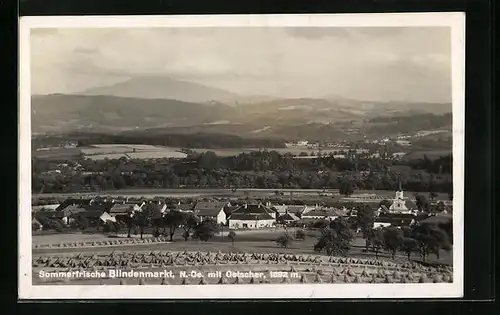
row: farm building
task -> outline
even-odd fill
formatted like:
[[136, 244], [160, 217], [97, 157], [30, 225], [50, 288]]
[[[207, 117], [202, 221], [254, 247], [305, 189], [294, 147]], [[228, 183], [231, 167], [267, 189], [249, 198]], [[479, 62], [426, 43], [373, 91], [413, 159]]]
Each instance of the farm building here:
[[318, 209], [312, 210], [306, 213], [301, 216], [302, 219], [321, 219], [328, 220], [332, 221], [339, 217], [342, 217], [347, 216], [346, 212], [338, 209], [328, 208], [324, 208], [322, 209]]
[[246, 204], [241, 206], [237, 209], [233, 211], [228, 220], [229, 222], [229, 228], [235, 229], [242, 228], [256, 229], [259, 228], [271, 227], [275, 225], [276, 221], [275, 214], [272, 210], [265, 206], [259, 203], [260, 204]]
[[64, 224], [69, 225], [74, 219], [75, 215], [86, 211], [86, 210], [78, 205], [71, 205], [67, 207], [66, 207], [62, 210], [56, 212], [56, 218], [60, 219]]
[[301, 219], [293, 213], [285, 213], [278, 218], [278, 222], [286, 224], [292, 223], [297, 221]]

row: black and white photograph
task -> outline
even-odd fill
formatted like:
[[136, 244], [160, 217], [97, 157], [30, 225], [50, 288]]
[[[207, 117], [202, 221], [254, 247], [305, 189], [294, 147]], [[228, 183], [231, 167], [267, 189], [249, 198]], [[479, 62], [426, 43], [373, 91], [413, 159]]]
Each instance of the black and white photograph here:
[[20, 22], [20, 100], [19, 293], [22, 298], [200, 298], [386, 298], [459, 297], [463, 295], [464, 129], [464, 50], [465, 16], [460, 13], [402, 13], [398, 14], [150, 16], [23, 17]]

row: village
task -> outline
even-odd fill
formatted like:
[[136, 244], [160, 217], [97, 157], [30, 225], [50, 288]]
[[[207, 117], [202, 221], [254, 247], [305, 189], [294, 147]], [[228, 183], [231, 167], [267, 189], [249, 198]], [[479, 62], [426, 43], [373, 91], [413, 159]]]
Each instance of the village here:
[[[367, 207], [373, 210], [373, 228], [395, 227], [404, 228], [435, 217], [449, 218], [452, 211], [452, 203], [448, 200], [428, 202], [423, 195], [415, 196], [418, 200], [405, 196], [401, 185], [392, 200], [379, 200], [359, 199], [337, 207], [314, 204], [292, 204], [289, 200], [280, 204], [274, 204], [269, 201], [231, 198], [194, 198], [188, 203], [183, 203], [180, 197], [176, 203], [176, 199], [156, 197], [152, 198], [142, 198], [95, 196], [91, 198], [68, 198], [59, 204], [34, 206], [32, 212], [33, 231], [57, 230], [61, 232], [69, 228], [80, 230], [103, 227], [103, 231], [119, 230], [131, 226], [129, 222], [131, 218], [141, 217], [146, 220], [144, 228], [154, 227], [156, 221], [168, 218], [169, 214], [177, 213], [191, 216], [197, 222], [211, 221], [222, 229], [234, 230], [267, 229], [282, 227], [291, 227], [310, 228], [324, 226], [338, 218], [346, 219], [358, 234], [361, 228], [357, 226], [358, 208]], [[184, 235], [185, 239], [193, 235]]]

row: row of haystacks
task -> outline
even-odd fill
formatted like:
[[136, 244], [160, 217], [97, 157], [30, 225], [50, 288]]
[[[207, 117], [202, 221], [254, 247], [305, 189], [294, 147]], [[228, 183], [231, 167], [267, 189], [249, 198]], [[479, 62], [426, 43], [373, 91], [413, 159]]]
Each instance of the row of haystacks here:
[[[410, 262], [398, 263], [384, 260], [356, 258], [352, 257], [341, 257], [314, 255], [308, 255], [276, 253], [236, 253], [208, 252], [153, 251], [148, 251], [144, 252], [116, 252], [95, 254], [89, 253], [81, 253], [73, 255], [48, 255], [33, 257], [33, 267], [85, 267], [90, 264], [101, 266], [124, 266], [128, 263], [165, 266], [200, 265], [200, 264], [215, 265], [222, 263], [228, 263], [239, 264], [243, 263], [250, 264], [278, 264], [334, 265], [367, 266], [378, 267], [382, 267], [389, 270], [404, 269], [421, 270], [431, 270], [436, 268], [422, 265], [416, 262]], [[448, 266], [441, 266], [440, 268], [451, 268]]]
[[138, 238], [121, 238], [102, 240], [90, 240], [74, 242], [61, 242], [57, 244], [34, 244], [33, 247], [35, 249], [58, 248], [76, 248], [99, 247], [111, 246], [128, 245], [146, 244], [155, 243], [169, 243], [169, 238], [161, 236], [163, 237], [147, 238], [142, 239]]

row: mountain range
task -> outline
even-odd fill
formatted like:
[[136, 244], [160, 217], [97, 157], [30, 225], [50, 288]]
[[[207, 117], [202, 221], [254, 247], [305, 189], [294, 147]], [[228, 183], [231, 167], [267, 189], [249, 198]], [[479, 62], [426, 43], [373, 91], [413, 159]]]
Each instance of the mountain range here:
[[330, 137], [335, 135], [342, 136], [343, 131], [353, 124], [361, 124], [372, 118], [381, 116], [416, 115], [428, 113], [439, 114], [451, 112], [451, 104], [399, 102], [379, 102], [355, 100], [333, 95], [317, 98], [302, 98], [288, 99], [265, 95], [242, 95], [221, 89], [206, 86], [201, 84], [161, 77], [143, 77], [131, 79], [109, 86], [95, 88], [71, 94], [32, 95], [31, 105], [33, 133], [65, 133], [73, 131], [117, 132], [128, 130], [161, 130], [174, 133], [211, 132], [242, 135], [248, 137], [268, 137], [283, 136], [306, 137], [310, 135]]

